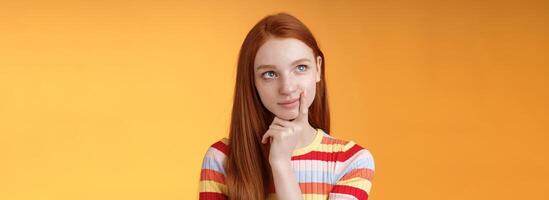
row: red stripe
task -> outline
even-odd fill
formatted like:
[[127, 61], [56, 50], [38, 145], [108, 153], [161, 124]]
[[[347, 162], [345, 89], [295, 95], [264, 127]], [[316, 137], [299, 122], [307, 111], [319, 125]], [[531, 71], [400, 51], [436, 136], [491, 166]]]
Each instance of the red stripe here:
[[359, 151], [363, 149], [362, 147], [357, 144], [353, 144], [355, 145], [348, 150], [344, 152], [324, 152], [314, 151], [307, 153], [303, 155], [295, 156], [292, 157], [291, 160], [310, 160], [331, 161], [338, 161], [343, 162], [347, 160], [354, 155]]
[[199, 200], [227, 200], [227, 197], [224, 195], [220, 193], [212, 192], [200, 192], [199, 195]]
[[201, 181], [205, 180], [209, 180], [217, 182], [223, 184], [225, 184], [224, 177], [225, 176], [221, 173], [214, 170], [208, 169], [201, 169], [201, 174], [200, 179]]
[[368, 199], [368, 195], [365, 191], [354, 187], [342, 185], [335, 185], [332, 190], [331, 193], [335, 193], [346, 194], [351, 195], [355, 197], [359, 200], [366, 200]]
[[360, 177], [366, 179], [370, 181], [372, 181], [374, 173], [374, 170], [366, 168], [356, 168], [358, 169], [354, 169], [349, 172], [342, 177], [341, 176], [340, 181], [351, 179], [356, 177]]
[[219, 141], [215, 143], [211, 146], [213, 147], [224, 153], [226, 155], [228, 155], [228, 146], [224, 143], [221, 141]]
[[327, 137], [323, 137], [322, 142], [321, 140], [321, 144], [340, 144], [344, 145], [348, 143], [348, 141], [337, 139]]
[[331, 190], [333, 186], [332, 184], [322, 183], [307, 182], [305, 183], [299, 183], [300, 188], [302, 193], [307, 194], [326, 194]]

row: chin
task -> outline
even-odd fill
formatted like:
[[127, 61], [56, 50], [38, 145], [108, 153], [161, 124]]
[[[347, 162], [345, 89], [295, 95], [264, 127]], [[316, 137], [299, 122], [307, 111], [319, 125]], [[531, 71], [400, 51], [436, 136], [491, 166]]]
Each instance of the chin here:
[[277, 117], [282, 119], [285, 120], [289, 121], [295, 119], [297, 117], [297, 113], [293, 111], [278, 111], [280, 112], [276, 112], [275, 114]]

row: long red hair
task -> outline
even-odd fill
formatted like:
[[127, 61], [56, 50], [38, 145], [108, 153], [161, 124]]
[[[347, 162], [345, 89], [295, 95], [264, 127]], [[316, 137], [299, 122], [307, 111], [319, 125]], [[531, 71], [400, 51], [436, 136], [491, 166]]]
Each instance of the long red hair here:
[[241, 47], [238, 59], [236, 81], [229, 135], [229, 151], [225, 166], [226, 172], [226, 177], [225, 181], [229, 199], [235, 200], [246, 199], [261, 200], [265, 199], [272, 181], [272, 173], [268, 160], [269, 144], [262, 144], [260, 140], [274, 118], [273, 114], [265, 108], [260, 99], [254, 81], [254, 60], [259, 47], [272, 37], [283, 38], [295, 38], [303, 42], [312, 49], [315, 59], [318, 55], [322, 58], [321, 79], [317, 84], [315, 97], [312, 104], [309, 108], [309, 123], [315, 128], [319, 128], [328, 133], [330, 132], [330, 119], [324, 70], [326, 65], [326, 61], [323, 54], [310, 30], [298, 19], [286, 13], [279, 13], [273, 15], [269, 15], [260, 20], [248, 33]]

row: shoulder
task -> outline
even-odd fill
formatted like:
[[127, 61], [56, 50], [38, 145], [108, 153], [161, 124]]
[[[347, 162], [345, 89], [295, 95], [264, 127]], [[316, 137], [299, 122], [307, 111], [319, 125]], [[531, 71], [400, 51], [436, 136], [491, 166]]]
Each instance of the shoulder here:
[[341, 154], [339, 159], [340, 159], [344, 162], [349, 162], [349, 167], [356, 168], [356, 167], [367, 168], [371, 170], [375, 170], [374, 159], [372, 152], [367, 148], [351, 140], [345, 145], [343, 153]]
[[331, 136], [328, 138], [325, 137], [326, 143], [338, 144], [338, 150], [335, 156], [334, 155], [336, 163], [335, 168], [336, 180], [342, 181], [341, 184], [343, 184], [347, 181], [353, 180], [355, 181], [362, 180], [368, 180], [368, 184], [372, 180], [375, 169], [374, 158], [372, 153], [365, 145], [359, 144], [353, 140], [349, 140], [338, 138]]
[[330, 193], [329, 198], [336, 198], [342, 197], [352, 198], [348, 196], [355, 197], [352, 199], [368, 199], [368, 197], [371, 193], [372, 182], [374, 174], [374, 162], [372, 154], [370, 150], [352, 140], [347, 140], [337, 139], [342, 145], [341, 150], [336, 157], [335, 174], [335, 184]]
[[207, 149], [204, 156], [202, 165], [202, 169], [205, 169], [214, 171], [223, 174], [225, 174], [224, 166], [226, 158], [228, 154], [228, 139], [226, 138], [222, 138], [212, 143]]
[[212, 143], [208, 148], [207, 153], [212, 153], [216, 152], [224, 155], [228, 155], [228, 140], [229, 142], [228, 138], [224, 137]]
[[331, 135], [325, 134], [322, 140], [322, 144], [324, 149], [329, 149], [333, 152], [337, 152], [337, 161], [341, 162], [347, 166], [352, 167], [356, 165], [362, 165], [362, 167], [368, 168], [372, 170], [375, 168], [373, 155], [369, 148], [364, 145], [358, 143], [353, 140], [345, 139], [336, 137]]
[[225, 177], [226, 175], [224, 167], [227, 149], [227, 140], [224, 138], [213, 143], [208, 147], [204, 156], [200, 175], [199, 188], [199, 199], [226, 199], [226, 195], [227, 191], [225, 183]]

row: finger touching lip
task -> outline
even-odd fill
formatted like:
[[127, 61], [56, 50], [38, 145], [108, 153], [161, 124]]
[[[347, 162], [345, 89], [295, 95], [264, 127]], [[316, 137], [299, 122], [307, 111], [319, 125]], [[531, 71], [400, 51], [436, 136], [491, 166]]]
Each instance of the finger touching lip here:
[[292, 102], [286, 103], [277, 103], [281, 106], [285, 108], [292, 108], [296, 107], [300, 103], [299, 99], [296, 100]]
[[282, 102], [277, 103], [280, 105], [291, 104], [299, 101], [301, 99], [299, 98], [293, 100]]

